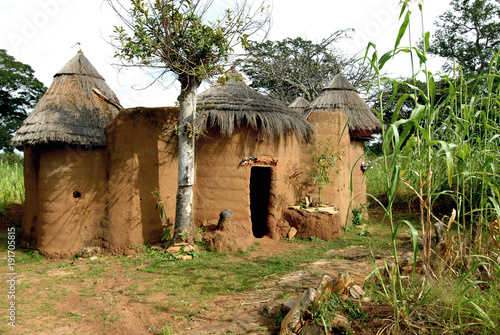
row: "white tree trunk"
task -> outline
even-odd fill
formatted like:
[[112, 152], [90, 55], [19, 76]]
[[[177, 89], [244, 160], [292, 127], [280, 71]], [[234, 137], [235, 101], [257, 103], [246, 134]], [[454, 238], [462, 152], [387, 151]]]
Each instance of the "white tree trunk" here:
[[195, 149], [194, 118], [196, 109], [197, 93], [197, 87], [199, 86], [196, 82], [183, 89], [179, 97], [180, 113], [178, 128], [178, 187], [176, 199], [176, 211], [173, 243], [186, 242], [193, 244], [194, 240], [193, 197], [193, 188], [195, 172]]

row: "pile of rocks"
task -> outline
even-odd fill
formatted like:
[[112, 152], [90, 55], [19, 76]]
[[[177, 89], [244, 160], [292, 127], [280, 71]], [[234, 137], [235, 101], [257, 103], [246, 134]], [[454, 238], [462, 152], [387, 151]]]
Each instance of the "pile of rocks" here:
[[[312, 334], [320, 335], [325, 333], [324, 328], [317, 324], [313, 324], [311, 320], [304, 321], [304, 316], [307, 310], [311, 307], [320, 303], [328, 300], [332, 294], [336, 294], [343, 298], [362, 299], [365, 293], [362, 288], [355, 284], [347, 272], [342, 272], [335, 280], [326, 274], [317, 288], [309, 288], [296, 300], [284, 303], [281, 307], [282, 311], [288, 311], [281, 324], [280, 335], [289, 335], [301, 333], [301, 335]], [[347, 332], [351, 330], [349, 320], [341, 314], [335, 316], [333, 320], [328, 320], [332, 328]]]
[[188, 253], [196, 249], [196, 246], [192, 246], [187, 243], [176, 243], [178, 244], [174, 244], [165, 250], [165, 252], [169, 253], [176, 257], [177, 258], [182, 260], [186, 260], [193, 259], [193, 255], [187, 255], [180, 253], [181, 251], [184, 253]]

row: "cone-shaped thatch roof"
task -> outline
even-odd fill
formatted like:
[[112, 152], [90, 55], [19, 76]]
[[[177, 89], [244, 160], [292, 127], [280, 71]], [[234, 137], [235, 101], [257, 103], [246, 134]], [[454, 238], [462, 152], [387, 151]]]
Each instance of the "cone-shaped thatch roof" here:
[[53, 144], [65, 145], [98, 146], [106, 145], [106, 139], [104, 128], [109, 121], [116, 116], [121, 108], [118, 99], [102, 77], [80, 50], [60, 71], [55, 74], [52, 84], [20, 127], [10, 142], [16, 147], [22, 147], [26, 145]]
[[361, 98], [355, 89], [343, 75], [337, 74], [322, 90], [320, 94], [310, 105], [305, 114], [306, 118], [314, 111], [332, 111], [336, 109], [342, 110], [349, 118], [349, 128], [351, 137], [358, 138], [367, 138], [374, 134], [381, 133], [381, 124], [364, 100]]
[[288, 107], [303, 115], [305, 111], [310, 105], [309, 101], [306, 99], [302, 97], [299, 97], [295, 99]]
[[197, 112], [197, 127], [202, 130], [215, 126], [219, 128], [222, 136], [231, 136], [235, 127], [250, 127], [261, 132], [266, 135], [278, 136], [282, 134], [295, 134], [298, 138], [302, 137], [307, 141], [313, 140], [314, 128], [305, 118], [283, 104], [257, 92], [240, 80], [237, 73], [232, 75], [230, 80], [224, 85], [217, 84], [198, 95]]

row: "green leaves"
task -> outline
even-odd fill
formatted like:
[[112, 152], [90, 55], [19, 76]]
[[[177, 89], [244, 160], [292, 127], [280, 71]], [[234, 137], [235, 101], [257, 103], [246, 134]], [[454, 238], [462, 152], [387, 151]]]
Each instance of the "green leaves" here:
[[28, 111], [34, 107], [47, 89], [34, 75], [34, 71], [29, 65], [16, 61], [14, 57], [8, 55], [6, 50], [0, 48], [0, 150], [5, 150], [12, 152], [14, 148], [9, 143], [13, 133], [20, 127], [23, 121], [27, 116]]
[[[411, 11], [407, 11], [407, 12], [398, 32], [398, 33], [394, 47], [394, 51], [395, 50], [398, 48], [402, 38], [406, 32], [410, 19], [411, 13]], [[403, 15], [403, 10], [402, 13]]]
[[197, 83], [217, 73], [221, 73], [235, 42], [242, 43], [244, 47], [248, 45], [250, 36], [262, 27], [268, 20], [258, 21], [253, 21], [254, 17], [248, 15], [247, 7], [242, 8], [235, 11], [228, 9], [221, 18], [215, 21], [209, 21], [205, 19], [209, 5], [200, 0], [158, 0], [154, 1], [135, 0], [131, 1], [131, 7], [125, 14], [120, 14], [119, 6], [114, 5], [114, 0], [107, 0], [123, 20], [124, 26], [116, 26], [114, 31], [116, 35], [115, 56], [122, 59], [126, 65], [163, 69], [162, 73], [170, 71], [177, 75], [184, 86], [194, 81], [186, 78], [193, 77]]
[[338, 172], [337, 164], [342, 161], [343, 150], [339, 143], [333, 143], [333, 139], [331, 137], [324, 142], [318, 142], [315, 149], [312, 153], [312, 162], [310, 170], [310, 175], [313, 179], [314, 185], [318, 187], [319, 199], [321, 205], [321, 195], [323, 187], [334, 182], [330, 178], [331, 174], [336, 175]]
[[474, 74], [487, 73], [490, 61], [498, 49], [498, 45], [500, 41], [500, 37], [498, 33], [500, 29], [500, 5], [498, 1], [475, 0], [475, 1], [452, 0], [451, 5], [453, 9], [447, 11], [441, 15], [436, 23], [438, 27], [433, 39], [435, 41], [429, 45], [428, 53], [442, 57], [449, 60], [444, 69], [448, 70], [452, 69], [454, 60], [461, 66], [466, 74]]

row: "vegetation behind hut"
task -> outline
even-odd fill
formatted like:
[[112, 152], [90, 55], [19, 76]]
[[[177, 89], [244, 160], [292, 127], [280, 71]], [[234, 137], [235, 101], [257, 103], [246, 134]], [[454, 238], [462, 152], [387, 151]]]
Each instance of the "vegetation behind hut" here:
[[461, 67], [462, 71], [468, 75], [475, 75], [488, 72], [491, 60], [499, 49], [500, 45], [500, 38], [498, 32], [500, 29], [500, 5], [498, 1], [486, 0], [475, 0], [471, 1], [457, 0], [452, 0], [450, 3], [452, 10], [448, 10], [440, 16], [435, 23], [438, 28], [432, 39], [432, 41], [428, 47], [429, 54], [441, 56], [447, 60], [443, 70], [448, 71], [454, 68], [454, 63]]
[[0, 150], [13, 151], [14, 147], [10, 145], [10, 141], [15, 131], [19, 128], [31, 109], [32, 109], [47, 89], [34, 75], [34, 70], [28, 65], [15, 60], [15, 58], [7, 54], [6, 50], [0, 48]]
[[336, 43], [343, 38], [347, 38], [352, 29], [343, 29], [335, 32], [318, 43], [300, 38], [287, 38], [281, 41], [266, 41], [261, 43], [251, 42], [245, 50], [249, 58], [243, 62], [242, 70], [252, 81], [250, 86], [286, 104], [292, 103], [296, 98], [300, 96], [311, 102], [320, 94], [321, 90], [332, 77], [340, 72], [344, 73], [356, 87], [360, 87], [369, 82], [371, 78], [369, 68], [356, 61], [356, 57], [351, 57], [344, 54], [335, 47]]

